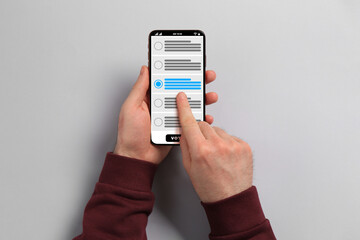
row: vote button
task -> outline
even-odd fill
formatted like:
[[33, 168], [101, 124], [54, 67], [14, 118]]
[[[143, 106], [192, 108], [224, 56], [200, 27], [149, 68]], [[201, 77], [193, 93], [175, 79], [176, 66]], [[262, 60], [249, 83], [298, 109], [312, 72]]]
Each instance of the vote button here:
[[179, 134], [167, 134], [166, 137], [166, 141], [169, 142], [179, 142], [180, 140], [181, 135]]

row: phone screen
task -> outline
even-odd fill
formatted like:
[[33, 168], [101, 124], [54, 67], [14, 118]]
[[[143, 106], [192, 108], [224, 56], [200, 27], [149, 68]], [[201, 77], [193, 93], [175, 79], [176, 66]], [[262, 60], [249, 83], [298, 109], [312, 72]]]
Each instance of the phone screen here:
[[149, 60], [150, 82], [150, 103], [151, 125], [151, 141], [155, 144], [179, 144], [181, 133], [181, 129], [177, 113], [176, 98], [177, 94], [182, 91], [186, 93], [193, 115], [197, 121], [203, 121], [205, 117], [205, 94], [205, 36], [203, 32], [199, 30], [157, 30], [151, 32], [149, 36]]

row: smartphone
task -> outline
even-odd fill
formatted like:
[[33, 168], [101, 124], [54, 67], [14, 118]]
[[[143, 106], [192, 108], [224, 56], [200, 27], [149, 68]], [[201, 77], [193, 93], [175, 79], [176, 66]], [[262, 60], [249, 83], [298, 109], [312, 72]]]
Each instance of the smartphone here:
[[151, 143], [158, 145], [175, 145], [179, 144], [181, 133], [181, 129], [177, 112], [176, 99], [177, 94], [181, 91], [186, 93], [193, 115], [197, 121], [204, 121], [205, 117], [205, 73], [206, 69], [205, 36], [204, 32], [200, 30], [154, 30], [149, 35], [149, 47], [148, 62], [150, 78], [150, 100], [151, 130]]

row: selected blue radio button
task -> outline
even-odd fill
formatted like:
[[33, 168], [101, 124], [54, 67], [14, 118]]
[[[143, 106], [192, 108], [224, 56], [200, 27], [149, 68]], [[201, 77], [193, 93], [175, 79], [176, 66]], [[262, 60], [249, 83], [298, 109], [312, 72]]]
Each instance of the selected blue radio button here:
[[163, 82], [159, 79], [158, 79], [154, 81], [154, 84], [155, 88], [159, 89], [160, 88], [163, 86]]

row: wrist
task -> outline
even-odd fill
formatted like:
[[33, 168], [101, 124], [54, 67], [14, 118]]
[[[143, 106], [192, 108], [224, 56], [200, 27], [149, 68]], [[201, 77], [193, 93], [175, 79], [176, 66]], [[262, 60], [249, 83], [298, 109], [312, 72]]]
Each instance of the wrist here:
[[113, 152], [113, 154], [136, 159], [148, 162], [155, 163], [152, 159], [153, 156], [149, 156], [145, 153], [148, 152], [148, 149], [142, 145], [137, 143], [129, 143], [125, 141], [118, 141]]
[[170, 146], [152, 146], [150, 142], [147, 144], [142, 143], [130, 144], [131, 145], [124, 143], [117, 143], [115, 148], [113, 152], [113, 154], [123, 156], [130, 158], [134, 158], [140, 160], [155, 164], [159, 164], [166, 156], [171, 148]]
[[116, 146], [113, 152], [113, 154], [126, 157], [131, 158], [139, 159], [140, 160], [144, 160], [145, 162], [145, 158], [136, 153], [133, 152]]

